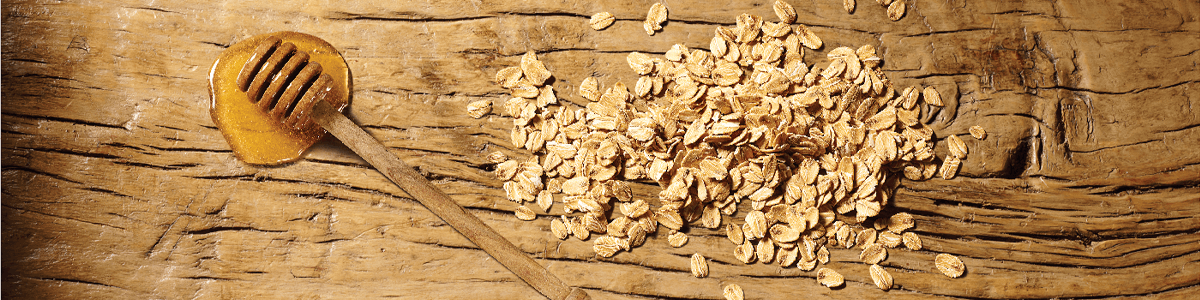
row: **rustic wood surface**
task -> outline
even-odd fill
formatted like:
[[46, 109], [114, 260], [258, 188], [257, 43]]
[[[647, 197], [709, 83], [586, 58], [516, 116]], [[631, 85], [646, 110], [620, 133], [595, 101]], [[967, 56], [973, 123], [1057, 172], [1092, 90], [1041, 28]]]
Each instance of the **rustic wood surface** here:
[[[987, 140], [964, 139], [972, 151], [957, 179], [902, 183], [893, 210], [914, 213], [926, 250], [893, 252], [885, 263], [897, 285], [887, 292], [876, 289], [854, 250], [833, 250], [831, 267], [846, 275], [847, 286], [832, 290], [817, 285], [814, 273], [759, 264], [745, 266], [732, 257], [732, 244], [714, 230], [692, 229], [688, 245], [672, 249], [660, 235], [644, 246], [608, 259], [594, 256], [590, 241], [557, 240], [548, 232], [550, 216], [528, 222], [518, 221], [483, 155], [496, 150], [527, 158], [508, 141], [510, 118], [468, 118], [464, 106], [474, 100], [504, 101], [506, 92], [490, 81], [496, 70], [517, 64], [522, 53], [536, 50], [552, 72], [561, 98], [580, 104], [576, 89], [581, 79], [595, 75], [603, 84], [635, 81], [624, 59], [630, 51], [663, 53], [674, 43], [706, 48], [715, 26], [730, 26], [740, 12], [774, 18], [769, 1], [666, 1], [671, 16], [663, 32], [648, 37], [640, 26], [650, 1], [296, 1], [4, 1], [3, 6], [3, 237], [3, 293], [13, 298], [536, 298], [540, 296], [335, 140], [323, 141], [300, 162], [273, 168], [239, 163], [210, 118], [206, 78], [213, 59], [232, 44], [253, 35], [292, 29], [322, 37], [341, 50], [353, 73], [353, 97], [347, 114], [396, 154], [571, 286], [584, 287], [594, 298], [720, 299], [722, 286], [737, 282], [749, 298], [1101, 298], [1125, 296], [1189, 299], [1200, 291], [1200, 109], [1200, 4], [1187, 0], [1163, 1], [909, 1], [907, 16], [893, 23], [874, 1], [860, 0], [854, 15], [842, 10], [842, 1], [788, 1], [825, 42], [825, 48], [871, 44], [880, 50], [889, 77], [898, 85], [936, 85], [948, 105], [927, 120], [941, 136], [964, 135], [972, 124], [988, 128]], [[936, 253], [957, 254], [969, 268], [964, 278], [949, 279], [932, 268]], [[687, 270], [692, 252], [712, 258], [710, 278], [696, 279]], [[600, 11], [611, 11], [619, 21], [604, 32], [590, 30], [587, 17]], [[656, 186], [638, 185], [640, 197], [655, 195]], [[809, 62], [823, 65], [821, 50]]]

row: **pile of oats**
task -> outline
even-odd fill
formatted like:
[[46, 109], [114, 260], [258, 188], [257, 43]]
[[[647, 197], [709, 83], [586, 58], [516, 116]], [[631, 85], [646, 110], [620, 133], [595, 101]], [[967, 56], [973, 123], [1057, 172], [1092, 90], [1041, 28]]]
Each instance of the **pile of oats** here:
[[[939, 93], [931, 87], [909, 87], [899, 92], [879, 68], [882, 61], [872, 46], [834, 48], [827, 53], [829, 65], [811, 68], [805, 61], [806, 48], [821, 49], [823, 42], [804, 25], [796, 24], [794, 8], [779, 1], [773, 7], [781, 22], [766, 21], [749, 13], [738, 16], [734, 28], [717, 27], [708, 49], [693, 49], [677, 44], [660, 57], [634, 52], [626, 57], [630, 68], [640, 76], [632, 90], [621, 81], [604, 88], [592, 77], [583, 80], [578, 95], [590, 101], [583, 109], [558, 101], [552, 86], [545, 84], [551, 74], [533, 51], [522, 57], [520, 66], [498, 71], [495, 81], [513, 94], [501, 111], [513, 118], [512, 143], [536, 154], [527, 161], [513, 160], [498, 152], [489, 157], [509, 199], [522, 205], [515, 212], [520, 220], [535, 220], [538, 213], [525, 204], [534, 202], [543, 214], [557, 204], [566, 213], [551, 220], [551, 232], [558, 238], [594, 239], [594, 251], [605, 258], [644, 244], [646, 236], [665, 226], [667, 241], [676, 248], [686, 244], [688, 226], [725, 230], [737, 258], [746, 264], [758, 262], [809, 271], [829, 262], [829, 247], [859, 248], [876, 284], [884, 290], [892, 288], [892, 277], [878, 264], [887, 258], [888, 248], [922, 249], [918, 235], [907, 231], [916, 224], [910, 214], [879, 215], [892, 198], [901, 176], [913, 180], [928, 180], [940, 170], [933, 153], [933, 130], [918, 121], [921, 105], [942, 106]], [[951, 155], [942, 160], [941, 177], [952, 179], [967, 151], [960, 138], [947, 137]], [[634, 198], [629, 182], [657, 182], [662, 188], [656, 201]], [[655, 3], [645, 24], [651, 35], [666, 18], [666, 8]], [[843, 284], [843, 276], [833, 270], [821, 267], [816, 279], [831, 288]], [[691, 268], [695, 277], [707, 276], [707, 261], [696, 253]], [[486, 113], [490, 105], [472, 103], [467, 108], [472, 117]], [[726, 219], [740, 209], [749, 209], [743, 221]]]

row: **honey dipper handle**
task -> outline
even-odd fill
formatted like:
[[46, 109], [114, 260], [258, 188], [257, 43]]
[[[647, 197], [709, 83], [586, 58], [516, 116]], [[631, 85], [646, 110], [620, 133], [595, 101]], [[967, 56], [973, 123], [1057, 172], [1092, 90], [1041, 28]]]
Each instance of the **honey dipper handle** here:
[[551, 299], [589, 299], [588, 295], [580, 289], [569, 287], [525, 253], [480, 220], [469, 213], [412, 168], [387, 151], [385, 147], [325, 101], [315, 101], [310, 117], [423, 205], [539, 292]]

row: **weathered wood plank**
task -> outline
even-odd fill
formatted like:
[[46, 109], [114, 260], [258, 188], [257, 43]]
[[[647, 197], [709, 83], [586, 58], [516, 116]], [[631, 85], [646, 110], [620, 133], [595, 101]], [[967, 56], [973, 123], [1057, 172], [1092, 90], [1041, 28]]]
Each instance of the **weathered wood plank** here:
[[[882, 7], [862, 0], [855, 14], [846, 15], [839, 1], [793, 2], [802, 21], [825, 40], [826, 48], [808, 53], [810, 63], [822, 66], [828, 48], [869, 44], [879, 48], [887, 75], [898, 85], [936, 85], [948, 105], [928, 120], [940, 137], [965, 134], [972, 124], [988, 127], [988, 140], [964, 139], [972, 150], [958, 179], [903, 183], [892, 210], [914, 213], [926, 250], [892, 251], [886, 263], [898, 286], [887, 293], [874, 287], [855, 250], [833, 249], [831, 266], [847, 276], [847, 287], [830, 290], [815, 284], [814, 273], [759, 264], [743, 265], [732, 256], [732, 246], [719, 231], [691, 227], [689, 244], [674, 249], [656, 235], [644, 246], [608, 259], [594, 256], [590, 241], [556, 240], [548, 232], [549, 218], [563, 213], [559, 206], [533, 222], [518, 222], [483, 156], [493, 151], [529, 157], [508, 142], [511, 119], [500, 116], [470, 119], [463, 107], [473, 100], [506, 101], [507, 95], [490, 81], [497, 70], [516, 64], [526, 51], [536, 51], [554, 75], [560, 99], [585, 104], [575, 91], [582, 79], [592, 75], [605, 85], [636, 80], [624, 59], [629, 52], [662, 53], [675, 43], [705, 49], [715, 26], [731, 26], [737, 13], [751, 13], [773, 19], [769, 1], [670, 2], [666, 31], [647, 37], [639, 25], [650, 2], [486, 1], [334, 1], [295, 3], [148, 1], [96, 1], [76, 2], [6, 1], [3, 5], [3, 169], [3, 288], [13, 298], [329, 298], [333, 297], [470, 298], [535, 298], [539, 295], [335, 141], [322, 141], [301, 162], [279, 167], [255, 167], [238, 162], [208, 116], [207, 74], [213, 58], [228, 46], [251, 35], [282, 30], [303, 31], [327, 39], [345, 55], [355, 81], [349, 116], [455, 199], [565, 281], [600, 299], [661, 297], [717, 299], [724, 284], [738, 283], [750, 298], [1099, 298], [1129, 296], [1184, 299], [1200, 291], [1200, 156], [1197, 80], [1200, 76], [1200, 5], [1187, 1], [911, 1], [906, 18], [888, 22]], [[932, 268], [932, 257], [942, 251], [960, 256], [969, 267], [966, 277], [950, 280]], [[712, 258], [708, 279], [690, 277], [687, 261], [692, 252]], [[619, 21], [604, 32], [585, 27], [588, 16], [610, 10]], [[656, 185], [638, 184], [637, 196], [650, 199], [658, 193]]]

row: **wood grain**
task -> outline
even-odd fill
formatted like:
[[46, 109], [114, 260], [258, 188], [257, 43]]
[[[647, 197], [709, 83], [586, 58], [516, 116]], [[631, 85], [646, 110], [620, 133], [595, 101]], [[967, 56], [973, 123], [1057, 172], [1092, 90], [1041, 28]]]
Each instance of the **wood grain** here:
[[[893, 252], [885, 263], [896, 284], [887, 292], [876, 289], [854, 250], [834, 249], [830, 266], [846, 276], [846, 287], [832, 290], [817, 285], [814, 273], [759, 264], [745, 266], [732, 257], [732, 245], [718, 232], [692, 227], [688, 245], [672, 249], [661, 236], [652, 236], [644, 247], [606, 259], [593, 255], [590, 241], [558, 240], [549, 234], [549, 221], [561, 208], [530, 222], [517, 221], [484, 155], [496, 151], [528, 158], [507, 141], [512, 120], [497, 115], [475, 120], [465, 115], [465, 104], [479, 99], [502, 103], [508, 96], [490, 80], [498, 69], [516, 65], [525, 51], [536, 51], [555, 76], [553, 85], [565, 101], [584, 103], [575, 91], [582, 79], [593, 75], [605, 85], [637, 79], [624, 61], [628, 52], [663, 53], [675, 43], [706, 48], [714, 26], [731, 26], [740, 12], [773, 18], [770, 1], [671, 1], [665, 30], [650, 37], [640, 27], [651, 1], [314, 1], [290, 3], [98, 0], [77, 2], [5, 1], [3, 5], [3, 103], [3, 291], [13, 298], [539, 298], [538, 294], [335, 140], [323, 141], [300, 162], [268, 169], [238, 162], [209, 117], [206, 78], [213, 59], [227, 46], [255, 34], [289, 30], [317, 35], [340, 49], [352, 71], [354, 91], [347, 115], [392, 152], [570, 286], [585, 288], [594, 298], [719, 299], [723, 285], [737, 282], [750, 298], [1113, 298], [1117, 297], [1188, 298], [1200, 291], [1200, 130], [1200, 5], [1192, 1], [911, 1], [905, 18], [891, 23], [882, 7], [863, 0], [851, 16], [835, 1], [788, 1], [827, 45], [808, 56], [812, 64], [824, 65], [824, 51], [840, 46], [874, 45], [889, 76], [897, 86], [932, 85], [942, 92], [946, 106], [926, 120], [940, 136], [959, 135], [972, 150], [957, 179], [902, 183], [892, 210], [913, 213], [925, 250]], [[951, 280], [932, 268], [936, 253], [957, 254], [967, 266], [966, 276]], [[711, 258], [709, 278], [691, 277], [687, 260], [695, 252]], [[590, 30], [587, 17], [602, 10], [612, 12], [618, 21], [605, 31]], [[972, 125], [985, 126], [990, 136], [981, 142], [966, 135]], [[636, 195], [651, 199], [658, 187], [639, 184]]]

